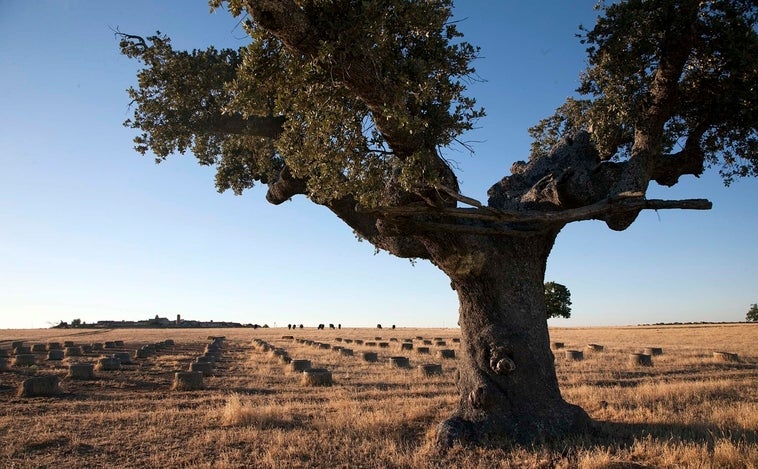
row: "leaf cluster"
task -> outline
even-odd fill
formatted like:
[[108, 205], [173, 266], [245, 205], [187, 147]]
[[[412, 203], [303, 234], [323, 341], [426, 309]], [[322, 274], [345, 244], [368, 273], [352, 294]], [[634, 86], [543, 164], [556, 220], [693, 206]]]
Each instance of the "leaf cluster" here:
[[531, 128], [533, 157], [544, 156], [560, 138], [580, 130], [590, 130], [602, 159], [626, 160], [631, 156], [636, 129], [643, 125], [654, 97], [652, 87], [666, 54], [677, 45], [672, 43], [671, 37], [692, 32], [693, 40], [685, 65], [679, 76], [671, 107], [667, 109], [661, 145], [664, 154], [670, 154], [686, 147], [697, 148], [707, 166], [718, 165], [724, 181], [728, 184], [736, 177], [758, 175], [758, 36], [757, 28], [758, 6], [753, 0], [713, 0], [697, 2], [697, 16], [691, 21], [684, 12], [692, 0], [630, 0], [603, 6], [603, 14], [593, 29], [581, 29], [582, 42], [587, 44], [589, 68], [581, 75], [580, 99], [571, 98], [552, 115]]
[[753, 322], [758, 322], [758, 305], [756, 304], [752, 304], [746, 315], [746, 321]]

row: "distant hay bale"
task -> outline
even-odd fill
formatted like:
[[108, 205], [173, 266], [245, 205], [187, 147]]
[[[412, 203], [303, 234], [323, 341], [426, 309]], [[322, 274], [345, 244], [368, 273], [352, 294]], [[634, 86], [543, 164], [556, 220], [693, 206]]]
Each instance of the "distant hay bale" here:
[[143, 359], [147, 358], [151, 355], [150, 350], [144, 347], [140, 347], [139, 349], [135, 350], [134, 354], [134, 358], [139, 359]]
[[723, 362], [738, 362], [739, 360], [738, 354], [734, 353], [719, 351], [713, 351], [713, 357], [714, 361]]
[[15, 355], [20, 355], [31, 354], [32, 352], [31, 347], [29, 346], [22, 346], [24, 345], [20, 346], [13, 347], [12, 354]]
[[460, 343], [461, 341], [461, 339], [459, 338], [453, 338], [452, 341], [454, 343]]
[[435, 342], [435, 346], [445, 346], [447, 345], [446, 341], [442, 340], [438, 340], [436, 341]]
[[650, 355], [653, 356], [661, 355], [664, 353], [663, 352], [662, 348], [658, 347], [648, 347], [644, 349], [644, 354]]
[[421, 346], [416, 348], [416, 353], [421, 354], [430, 354], [430, 348], [425, 346]]
[[89, 380], [94, 379], [94, 365], [91, 363], [71, 363], [68, 368], [68, 373], [67, 377], [72, 379], [85, 380]]
[[112, 357], [103, 357], [99, 358], [95, 367], [96, 371], [116, 371], [121, 369], [121, 362], [118, 358]]
[[336, 337], [333, 339], [337, 342], [341, 342], [344, 340], [340, 337]]
[[118, 347], [123, 347], [125, 344], [123, 340], [115, 340], [114, 342], [117, 348]]
[[378, 360], [378, 356], [376, 352], [362, 352], [361, 356], [363, 360], [363, 361], [370, 362], [375, 362]]
[[67, 357], [79, 357], [83, 354], [82, 353], [81, 347], [77, 346], [64, 346], [64, 356]]
[[93, 352], [94, 351], [100, 351], [104, 349], [105, 348], [105, 344], [101, 342], [96, 342], [98, 343], [93, 343], [91, 344]]
[[307, 370], [311, 368], [311, 361], [304, 359], [296, 359], [298, 360], [293, 360], [289, 363], [288, 368], [289, 371], [297, 372], [301, 372]]
[[311, 368], [302, 372], [301, 384], [305, 386], [328, 386], [332, 385], [332, 373], [324, 368]]
[[215, 363], [217, 359], [215, 356], [211, 355], [201, 355], [196, 358], [196, 362], [201, 363], [208, 363], [215, 364]]
[[420, 375], [425, 376], [442, 375], [442, 366], [439, 364], [422, 364], [418, 365], [417, 369]]
[[433, 344], [432, 340], [427, 339], [423, 339], [423, 341], [422, 343], [427, 346], [431, 346]]
[[63, 348], [62, 344], [59, 342], [48, 342], [46, 345], [46, 347], [48, 351], [53, 350], [62, 350]]
[[368, 341], [363, 344], [366, 346], [373, 347], [377, 346], [377, 343], [373, 341]]
[[444, 339], [440, 337], [435, 337], [431, 340], [438, 341], [440, 341]]
[[650, 354], [638, 353], [630, 353], [628, 359], [629, 357], [629, 364], [633, 366], [653, 366], [652, 358]]
[[400, 349], [409, 351], [413, 350], [413, 345], [414, 344], [405, 342], [400, 344]]
[[331, 350], [334, 352], [338, 353], [344, 348], [341, 346], [332, 346]]
[[12, 364], [17, 367], [24, 366], [31, 366], [36, 364], [36, 356], [33, 354], [19, 354], [14, 356]]
[[389, 366], [395, 368], [410, 368], [410, 363], [408, 357], [402, 356], [394, 356], [389, 358]]
[[394, 338], [390, 338], [389, 341], [392, 342], [398, 342], [398, 339], [393, 337]]
[[423, 340], [425, 339], [421, 336], [416, 336], [415, 339], [418, 340]]
[[276, 349], [271, 350], [268, 354], [270, 358], [276, 358], [283, 355], [287, 355], [287, 351], [284, 349], [280, 348], [276, 348]]
[[284, 340], [293, 340], [294, 338], [294, 336], [290, 335], [285, 335], [281, 337]]
[[194, 362], [190, 364], [189, 371], [196, 372], [201, 372], [205, 376], [211, 376], [213, 372], [213, 364], [208, 362]]
[[165, 339], [163, 342], [164, 346], [169, 347], [171, 347], [175, 345], [175, 341], [172, 339]]
[[354, 341], [356, 345], [363, 345], [364, 343], [365, 342], [361, 339], [355, 339]]
[[562, 342], [551, 342], [550, 347], [552, 348], [550, 349], [556, 350], [564, 348], [565, 344]]
[[203, 377], [203, 373], [199, 371], [181, 371], [175, 373], [173, 383], [171, 389], [178, 391], [191, 391], [204, 389]]
[[402, 342], [407, 343], [411, 343], [411, 344], [413, 343], [413, 339], [411, 338], [406, 338], [402, 340], [404, 341]]
[[340, 351], [340, 355], [345, 356], [353, 356], [354, 354], [353, 350], [348, 348], [342, 348]]
[[122, 365], [128, 365], [132, 364], [131, 357], [129, 353], [127, 352], [117, 352], [113, 354], [114, 358], [118, 358], [120, 360]]
[[9, 368], [8, 363], [8, 358], [4, 357], [0, 357], [0, 371], [8, 371]]
[[604, 349], [603, 345], [596, 344], [592, 343], [588, 344], [587, 343], [586, 349], [587, 351], [594, 352], [600, 352], [604, 350]]
[[24, 346], [24, 342], [22, 341], [13, 341], [11, 345], [11, 349], [14, 349], [18, 347], [22, 347]]
[[47, 349], [46, 345], [41, 343], [36, 343], [31, 346], [31, 352], [45, 352]]
[[318, 346], [319, 349], [330, 349], [331, 347], [331, 345], [327, 343], [319, 343]]
[[58, 395], [62, 393], [60, 386], [60, 378], [56, 375], [44, 375], [42, 376], [36, 376], [25, 379], [21, 384], [18, 391], [18, 397], [48, 397]]
[[71, 347], [75, 345], [74, 341], [70, 341], [70, 340], [68, 341], [64, 341], [64, 347]]
[[89, 344], [84, 344], [80, 346], [82, 350], [83, 353], [91, 353], [92, 351], [92, 346]]
[[104, 344], [104, 348], [107, 349], [117, 348], [116, 343], [113, 341], [106, 341]]
[[583, 360], [584, 356], [583, 352], [578, 350], [565, 350], [565, 356], [566, 360], [573, 361], [579, 361]]
[[352, 344], [353, 343], [353, 339], [345, 338], [347, 339], [343, 339], [344, 343], [348, 344]]
[[52, 361], [58, 361], [63, 360], [64, 356], [64, 350], [54, 349], [47, 352], [47, 360]]
[[378, 337], [378, 336], [374, 338], [374, 341], [381, 341], [382, 339], [382, 337]]
[[387, 348], [389, 347], [389, 343], [387, 342], [379, 342], [378, 344], [379, 348]]
[[0, 349], [0, 357], [9, 357], [9, 354], [7, 350], [5, 349]]
[[437, 355], [439, 358], [446, 359], [454, 359], [455, 357], [455, 351], [451, 349], [441, 349], [437, 351]]

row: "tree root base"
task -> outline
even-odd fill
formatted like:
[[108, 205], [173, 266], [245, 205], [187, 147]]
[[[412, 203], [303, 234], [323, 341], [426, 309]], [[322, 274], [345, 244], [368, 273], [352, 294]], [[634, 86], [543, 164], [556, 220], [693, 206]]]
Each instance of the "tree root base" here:
[[483, 419], [469, 420], [457, 414], [445, 420], [438, 425], [436, 435], [436, 447], [443, 451], [457, 444], [468, 445], [478, 445], [503, 441], [520, 444], [540, 443], [559, 439], [572, 435], [583, 434], [592, 428], [592, 421], [588, 414], [580, 407], [565, 403], [559, 410], [537, 416], [533, 415], [505, 416], [494, 414], [487, 415]]

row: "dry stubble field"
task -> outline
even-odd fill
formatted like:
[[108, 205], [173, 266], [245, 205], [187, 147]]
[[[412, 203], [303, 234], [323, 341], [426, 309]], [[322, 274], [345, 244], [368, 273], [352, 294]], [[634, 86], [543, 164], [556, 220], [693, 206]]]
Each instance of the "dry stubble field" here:
[[[457, 399], [454, 384], [455, 360], [437, 358], [433, 343], [430, 356], [399, 350], [404, 339], [413, 339], [414, 347], [423, 345], [419, 338], [444, 338], [446, 347], [458, 351], [458, 329], [345, 329], [334, 331], [272, 329], [64, 330], [0, 330], [0, 349], [10, 350], [12, 342], [23, 340], [25, 345], [70, 341], [80, 345], [120, 340], [125, 343], [116, 351], [134, 352], [139, 346], [171, 339], [176, 343], [117, 371], [97, 371], [93, 380], [66, 379], [68, 365], [73, 362], [94, 362], [109, 349], [49, 362], [45, 352], [37, 352], [37, 366], [8, 368], [0, 373], [0, 467], [94, 467], [123, 468], [187, 467], [198, 468], [279, 467], [436, 467], [651, 468], [655, 467], [758, 468], [758, 324], [656, 327], [551, 329], [551, 340], [564, 342], [566, 348], [582, 350], [588, 342], [604, 345], [603, 352], [585, 352], [584, 361], [568, 361], [556, 350], [557, 371], [565, 398], [584, 407], [597, 422], [594, 431], [567, 440], [526, 447], [492, 444], [474, 448], [457, 446], [441, 455], [431, 446], [434, 425], [450, 413]], [[175, 371], [184, 370], [202, 353], [211, 336], [226, 336], [214, 375], [204, 378], [204, 391], [171, 391]], [[289, 372], [277, 356], [254, 344], [254, 339], [285, 349], [292, 359], [310, 359], [313, 366], [331, 369], [334, 381], [331, 387], [302, 387], [299, 373]], [[58, 374], [63, 393], [56, 397], [19, 397], [16, 392], [21, 381], [31, 375]], [[628, 354], [650, 346], [662, 347], [663, 355], [653, 356], [653, 367], [635, 367], [628, 364]], [[282, 337], [288, 335], [354, 349], [354, 357]], [[443, 375], [423, 377], [414, 367], [422, 363], [442, 363]], [[406, 355], [412, 365], [408, 370], [388, 367], [389, 356]], [[715, 362], [712, 351], [737, 352], [739, 362]], [[343, 339], [375, 341], [375, 336], [390, 344], [387, 348], [347, 342]], [[378, 363], [362, 361], [361, 351], [377, 351]]]

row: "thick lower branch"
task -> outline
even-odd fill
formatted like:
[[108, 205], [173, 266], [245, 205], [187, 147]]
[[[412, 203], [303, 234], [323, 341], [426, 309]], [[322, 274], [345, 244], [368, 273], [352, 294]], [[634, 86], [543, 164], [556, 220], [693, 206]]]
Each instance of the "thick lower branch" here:
[[[440, 209], [422, 206], [381, 207], [372, 211], [376, 216], [394, 220], [399, 224], [414, 224], [419, 227], [424, 227], [428, 230], [459, 232], [487, 235], [501, 234], [505, 235], [539, 231], [559, 225], [582, 220], [601, 219], [610, 215], [647, 210], [679, 209], [696, 210], [708, 210], [712, 208], [712, 203], [705, 199], [663, 200], [657, 199], [646, 199], [640, 194], [622, 194], [619, 196], [605, 199], [594, 204], [569, 210], [549, 212], [545, 211], [527, 211], [501, 210], [485, 207], [477, 209], [467, 208], [446, 208]], [[470, 223], [461, 223], [461, 220], [470, 220]]]

